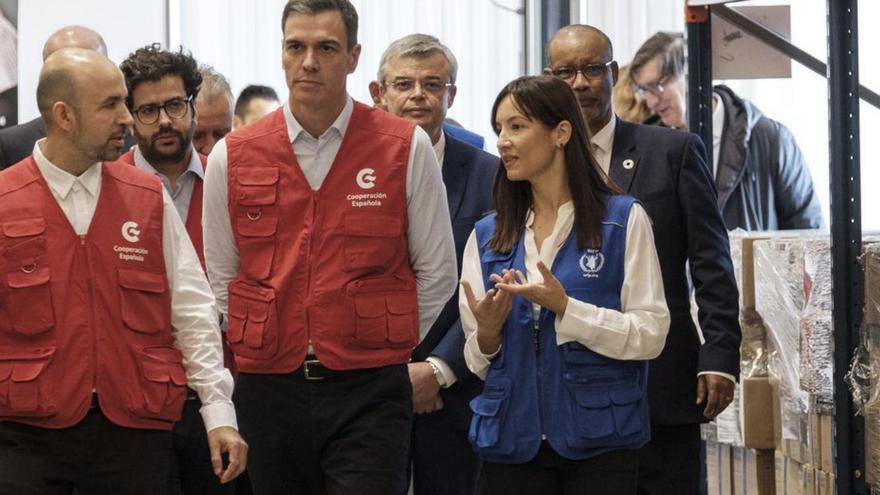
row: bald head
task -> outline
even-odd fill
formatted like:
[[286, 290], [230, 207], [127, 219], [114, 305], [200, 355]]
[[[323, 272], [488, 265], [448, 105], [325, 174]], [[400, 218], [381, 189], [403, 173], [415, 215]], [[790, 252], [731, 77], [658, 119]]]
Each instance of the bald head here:
[[40, 73], [37, 90], [37, 102], [39, 110], [47, 124], [52, 121], [52, 107], [58, 102], [63, 102], [74, 108], [78, 107], [78, 95], [85, 86], [94, 86], [98, 81], [114, 74], [121, 74], [115, 64], [105, 56], [94, 50], [79, 48], [64, 48], [55, 51], [47, 57]]
[[552, 66], [553, 62], [554, 50], [559, 44], [570, 45], [577, 45], [585, 48], [588, 47], [593, 51], [601, 53], [604, 59], [610, 60], [613, 59], [613, 47], [610, 39], [600, 30], [592, 26], [580, 24], [575, 24], [566, 26], [557, 31], [547, 46], [547, 53], [548, 61]]
[[44, 45], [42, 55], [44, 63], [50, 55], [58, 50], [65, 48], [79, 48], [96, 51], [106, 56], [107, 52], [106, 44], [100, 34], [86, 27], [73, 25], [61, 28], [52, 34], [48, 39]]

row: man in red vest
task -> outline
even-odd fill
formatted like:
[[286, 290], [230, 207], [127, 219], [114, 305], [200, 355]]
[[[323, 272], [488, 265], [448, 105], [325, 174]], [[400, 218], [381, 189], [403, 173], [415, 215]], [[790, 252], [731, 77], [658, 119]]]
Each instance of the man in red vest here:
[[255, 494], [268, 495], [289, 493], [391, 495], [406, 493], [406, 476], [413, 407], [406, 362], [455, 289], [457, 281], [454, 245], [442, 175], [427, 134], [411, 122], [353, 101], [346, 92], [346, 77], [356, 69], [361, 47], [357, 43], [357, 12], [347, 0], [289, 0], [282, 13], [282, 62], [290, 92], [283, 107], [260, 120], [229, 133], [211, 152], [205, 180], [204, 234], [207, 269], [221, 309], [229, 318], [228, 336], [239, 370], [235, 401], [244, 436], [253, 447], [249, 471]]
[[[199, 92], [203, 79], [197, 63], [189, 54], [164, 50], [155, 44], [134, 51], [120, 66], [128, 89], [127, 105], [134, 118], [133, 130], [137, 145], [121, 157], [122, 162], [133, 165], [159, 178], [170, 196], [199, 257], [203, 263], [202, 231], [201, 224], [203, 180], [206, 157], [195, 150], [193, 144], [196, 116], [193, 100]], [[190, 389], [181, 419], [172, 430], [172, 454], [170, 464], [168, 493], [192, 495], [234, 494], [235, 484], [223, 484], [213, 475], [204, 425], [199, 412], [201, 405], [196, 394]]]
[[[110, 162], [120, 157], [125, 130], [133, 121], [125, 105], [126, 91], [123, 75], [109, 59], [93, 50], [65, 49], [50, 55], [41, 72], [36, 95], [48, 136], [36, 143], [32, 156], [0, 174], [0, 243], [6, 275], [0, 282], [0, 435], [0, 493], [156, 494], [165, 490], [172, 426], [180, 417], [188, 385], [200, 395], [214, 472], [223, 481], [230, 481], [245, 467], [247, 446], [236, 431], [236, 417], [231, 402], [232, 378], [222, 366], [222, 354], [211, 292], [174, 205], [157, 178], [128, 165]], [[229, 465], [224, 468], [221, 455], [228, 452]]]

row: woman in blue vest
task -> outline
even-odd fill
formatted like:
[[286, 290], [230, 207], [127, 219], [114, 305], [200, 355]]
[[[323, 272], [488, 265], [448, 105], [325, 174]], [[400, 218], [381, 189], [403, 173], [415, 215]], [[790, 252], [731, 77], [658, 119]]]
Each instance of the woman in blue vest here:
[[578, 100], [566, 83], [554, 77], [522, 77], [509, 83], [496, 98], [492, 113], [502, 164], [494, 183], [495, 213], [479, 221], [465, 248], [462, 270], [461, 320], [466, 337], [465, 358], [470, 370], [485, 380], [484, 391], [470, 403], [473, 413], [469, 439], [484, 461], [482, 477], [489, 494], [636, 494], [637, 450], [650, 439], [646, 392], [648, 361], [661, 353], [670, 321], [650, 221], [645, 211], [632, 197], [622, 196], [594, 159]]

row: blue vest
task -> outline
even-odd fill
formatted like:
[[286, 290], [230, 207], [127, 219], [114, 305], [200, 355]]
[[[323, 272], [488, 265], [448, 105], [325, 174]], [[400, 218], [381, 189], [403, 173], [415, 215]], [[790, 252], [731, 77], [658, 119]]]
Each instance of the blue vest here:
[[[501, 463], [523, 463], [535, 458], [544, 435], [554, 450], [564, 458], [582, 460], [610, 450], [639, 448], [650, 439], [650, 428], [647, 401], [647, 361], [626, 361], [607, 358], [573, 341], [558, 347], [556, 342], [555, 313], [542, 308], [536, 321], [533, 317], [532, 304], [518, 295], [504, 327], [501, 352], [491, 361], [483, 392], [470, 402], [473, 416], [468, 437], [480, 456], [487, 461]], [[626, 196], [610, 196], [606, 202], [608, 210], [602, 226], [603, 241], [601, 249], [579, 249], [574, 229], [558, 253], [551, 269], [570, 297], [609, 309], [620, 310], [620, 293], [624, 276], [624, 261], [627, 221], [634, 199]], [[488, 276], [511, 267], [525, 272], [523, 238], [511, 253], [500, 253], [487, 248], [496, 224], [494, 214], [478, 222], [475, 227], [486, 291], [494, 286]]]

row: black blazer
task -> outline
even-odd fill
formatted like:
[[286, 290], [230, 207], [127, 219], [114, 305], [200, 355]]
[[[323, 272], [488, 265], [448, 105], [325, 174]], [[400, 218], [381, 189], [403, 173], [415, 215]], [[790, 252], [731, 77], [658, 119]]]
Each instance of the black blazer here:
[[[497, 168], [500, 162], [499, 158], [451, 137], [447, 132], [442, 172], [452, 224], [458, 263], [458, 274], [460, 278], [463, 250], [477, 220], [492, 209], [492, 185]], [[482, 387], [482, 381], [468, 370], [463, 357], [464, 337], [459, 318], [458, 303], [458, 290], [446, 304], [429, 332], [414, 352], [413, 361], [423, 361], [430, 356], [435, 356], [444, 360], [457, 376], [457, 382], [448, 389], [441, 389], [441, 395], [445, 407], [436, 413], [459, 428], [468, 428], [470, 418], [469, 401], [478, 394]]]
[[0, 170], [4, 169], [19, 162], [33, 153], [34, 144], [40, 139], [46, 136], [45, 126], [41, 117], [40, 117], [25, 123], [0, 130]]
[[[649, 374], [649, 400], [652, 422], [656, 424], [690, 424], [706, 421], [702, 414], [703, 406], [695, 405], [697, 374], [703, 371], [723, 372], [739, 377], [741, 333], [738, 318], [738, 292], [731, 262], [727, 232], [717, 205], [714, 182], [706, 160], [706, 151], [699, 137], [694, 134], [661, 127], [635, 124], [618, 119], [616, 124], [609, 175], [627, 193], [639, 199], [652, 219], [655, 242], [661, 268], [667, 302], [671, 315], [671, 324], [664, 349], [660, 356], [651, 362]], [[702, 347], [690, 313], [690, 291], [686, 269], [688, 261], [705, 342]]]

